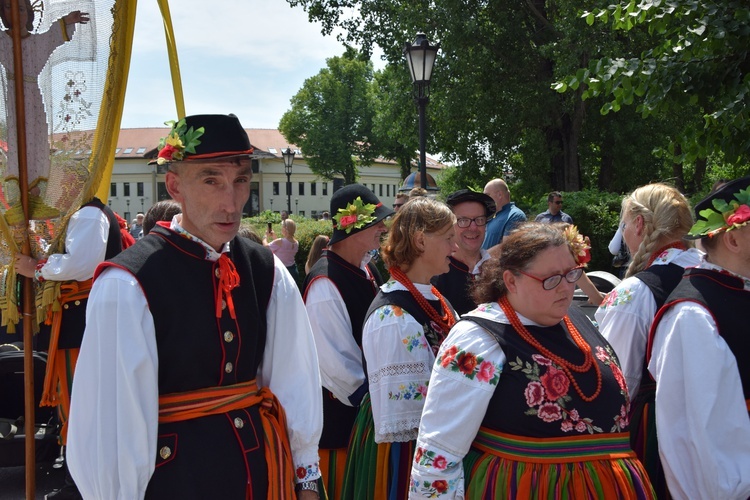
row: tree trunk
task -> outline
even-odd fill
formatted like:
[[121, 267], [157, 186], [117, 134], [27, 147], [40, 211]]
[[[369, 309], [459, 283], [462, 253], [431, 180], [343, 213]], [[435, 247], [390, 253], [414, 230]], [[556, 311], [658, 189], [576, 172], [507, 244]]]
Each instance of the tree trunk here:
[[705, 177], [707, 166], [707, 158], [697, 158], [695, 161], [695, 171], [693, 183], [693, 188], [692, 193], [700, 189], [703, 184]]
[[[672, 167], [675, 187], [682, 193], [686, 192], [685, 191], [684, 172], [683, 164], [681, 163], [674, 162]], [[674, 148], [675, 156], [681, 155], [681, 145], [678, 143], [676, 143]]]

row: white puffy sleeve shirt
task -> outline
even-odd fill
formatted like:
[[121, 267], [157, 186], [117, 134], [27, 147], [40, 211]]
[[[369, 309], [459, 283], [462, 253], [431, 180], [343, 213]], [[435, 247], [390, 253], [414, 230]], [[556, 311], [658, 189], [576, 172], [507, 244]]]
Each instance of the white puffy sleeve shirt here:
[[[657, 326], [653, 342], [652, 356], [648, 368], [657, 382], [655, 407], [660, 456], [671, 495], [676, 499], [745, 499], [750, 497], [750, 421], [737, 366], [737, 360], [721, 336], [710, 312], [696, 302], [683, 302], [675, 305], [666, 312]], [[750, 291], [750, 282], [746, 281], [745, 290]]]
[[[620, 283], [615, 289], [608, 293], [595, 313], [595, 317], [601, 334], [610, 343], [618, 357], [622, 371], [625, 377], [631, 402], [637, 394], [640, 386], [649, 331], [656, 313], [656, 303], [653, 294], [647, 285], [635, 276], [631, 276]], [[703, 253], [696, 249], [684, 250], [670, 248], [657, 257], [651, 265], [664, 265], [673, 263], [684, 268], [698, 265]]]
[[[87, 309], [87, 325], [76, 370], [68, 435], [68, 464], [76, 483], [84, 498], [99, 499], [142, 499], [155, 466], [158, 420], [158, 356], [153, 318], [142, 290], [133, 275], [121, 269], [109, 268], [98, 277], [93, 286]], [[322, 405], [317, 357], [308, 319], [297, 286], [278, 258], [274, 258], [275, 271], [273, 288], [267, 311], [267, 341], [257, 377], [259, 385], [269, 387], [278, 398], [286, 411], [287, 427], [295, 468], [303, 467], [308, 470], [308, 479], [318, 478], [318, 443], [322, 430]]]

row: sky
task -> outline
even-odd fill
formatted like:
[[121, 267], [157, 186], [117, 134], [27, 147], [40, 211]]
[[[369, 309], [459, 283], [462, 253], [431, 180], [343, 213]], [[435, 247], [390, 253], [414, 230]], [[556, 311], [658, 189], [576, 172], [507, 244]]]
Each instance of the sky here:
[[[311, 24], [301, 6], [292, 8], [285, 0], [171, 0], [170, 7], [181, 72], [185, 106], [187, 115], [206, 113], [235, 113], [245, 128], [277, 128], [281, 115], [290, 108], [290, 100], [302, 86], [305, 80], [319, 72], [327, 58], [343, 54], [344, 49], [334, 36], [322, 36], [319, 24]], [[139, 0], [137, 7], [133, 49], [122, 123], [123, 128], [158, 127], [168, 120], [177, 119], [162, 20], [156, 0]]]

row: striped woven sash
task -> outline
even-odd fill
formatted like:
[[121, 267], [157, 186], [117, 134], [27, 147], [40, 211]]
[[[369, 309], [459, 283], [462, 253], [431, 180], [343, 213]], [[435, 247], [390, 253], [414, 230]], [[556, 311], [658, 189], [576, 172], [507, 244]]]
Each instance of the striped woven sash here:
[[575, 462], [602, 459], [635, 458], [635, 453], [630, 449], [629, 433], [612, 433], [551, 438], [536, 438], [507, 434], [481, 427], [476, 437], [473, 446], [481, 451], [512, 460], [533, 463], [558, 463]]
[[268, 500], [296, 499], [294, 490], [295, 478], [292, 456], [288, 439], [285, 413], [279, 401], [267, 386], [259, 389], [256, 380], [228, 386], [210, 387], [187, 392], [167, 394], [159, 397], [159, 423], [178, 422], [260, 405], [259, 412], [263, 427], [265, 442], [265, 455], [268, 471]]
[[[58, 349], [63, 310], [52, 311], [52, 322], [50, 340], [48, 352], [47, 366], [40, 406], [58, 406], [60, 402], [57, 392], [57, 387], [59, 383], [67, 384], [69, 382], [60, 380], [60, 370], [56, 367], [59, 362]], [[58, 300], [61, 307], [67, 303], [88, 298], [92, 285], [92, 279], [84, 281], [72, 281], [62, 283], [60, 287], [60, 296]], [[50, 306], [49, 311], [53, 310]]]

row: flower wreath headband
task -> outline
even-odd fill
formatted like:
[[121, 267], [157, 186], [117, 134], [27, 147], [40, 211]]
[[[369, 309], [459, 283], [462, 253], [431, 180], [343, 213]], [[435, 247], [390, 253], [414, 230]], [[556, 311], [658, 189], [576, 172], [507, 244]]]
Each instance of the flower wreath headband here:
[[692, 238], [713, 237], [718, 234], [745, 226], [750, 220], [750, 187], [739, 191], [733, 195], [735, 199], [728, 203], [721, 199], [716, 199], [712, 200], [713, 208], [708, 208], [700, 211], [699, 216], [706, 220], [698, 220], [692, 227], [688, 233], [688, 237]]
[[174, 161], [180, 161], [184, 160], [186, 154], [196, 154], [195, 147], [201, 144], [200, 138], [204, 132], [203, 126], [195, 130], [192, 126], [188, 128], [184, 118], [177, 122], [173, 121], [168, 121], [164, 123], [172, 128], [168, 136], [160, 140], [159, 151], [157, 161], [158, 166]]
[[570, 247], [576, 261], [577, 265], [584, 265], [591, 260], [591, 256], [590, 251], [591, 247], [589, 243], [588, 238], [584, 238], [578, 231], [577, 226], [573, 225], [568, 225], [565, 229], [563, 233]]
[[336, 228], [343, 230], [348, 234], [354, 229], [360, 229], [373, 221], [377, 218], [373, 214], [377, 206], [374, 204], [365, 204], [361, 197], [357, 197], [353, 202], [349, 204], [344, 208], [340, 208], [337, 213], [333, 218], [336, 223]]

